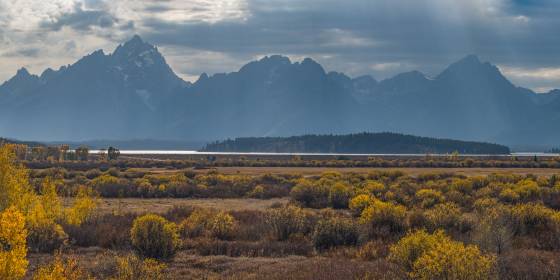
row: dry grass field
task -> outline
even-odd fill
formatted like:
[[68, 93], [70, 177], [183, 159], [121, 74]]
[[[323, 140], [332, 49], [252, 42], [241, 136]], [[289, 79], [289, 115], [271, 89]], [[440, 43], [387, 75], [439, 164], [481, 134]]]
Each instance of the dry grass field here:
[[[189, 251], [180, 251], [173, 260], [166, 263], [165, 273], [168, 279], [204, 279], [208, 280], [221, 279], [239, 280], [244, 279], [263, 279], [272, 280], [287, 279], [285, 275], [292, 275], [289, 279], [314, 280], [354, 279], [368, 274], [371, 279], [394, 279], [395, 275], [378, 273], [374, 271], [381, 271], [385, 268], [392, 267], [390, 263], [382, 261], [373, 262], [318, 256], [311, 257], [291, 256], [272, 258], [256, 257], [201, 256]], [[80, 248], [66, 252], [65, 257], [74, 257], [81, 263], [86, 265], [89, 270], [95, 270], [99, 276], [109, 272], [115, 255], [124, 255], [127, 252], [91, 247], [93, 248]], [[35, 271], [38, 266], [52, 261], [53, 256], [49, 254], [29, 254], [30, 266], [29, 272]], [[26, 279], [31, 279], [31, 273]]]
[[[174, 207], [191, 207], [213, 209], [228, 211], [263, 210], [279, 206], [285, 205], [289, 202], [289, 198], [275, 198], [266, 200], [245, 198], [219, 199], [210, 198], [204, 199], [176, 198], [124, 198], [120, 199], [114, 198], [99, 198], [100, 202], [97, 209], [98, 213], [103, 214], [108, 214], [117, 212], [126, 213], [132, 213], [136, 214], [149, 213], [162, 214], [170, 210]], [[72, 205], [74, 198], [64, 198], [64, 206]]]
[[362, 174], [378, 171], [392, 171], [397, 170], [413, 176], [429, 173], [454, 173], [459, 175], [472, 176], [482, 176], [496, 173], [505, 174], [512, 174], [525, 175], [530, 174], [542, 176], [548, 176], [556, 174], [560, 174], [560, 168], [497, 168], [493, 167], [485, 168], [429, 168], [431, 167], [411, 168], [407, 167], [403, 168], [375, 168], [337, 167], [333, 168], [329, 167], [216, 167], [205, 169], [180, 169], [154, 168], [132, 168], [128, 171], [138, 171], [156, 174], [170, 174], [182, 171], [193, 171], [196, 173], [207, 173], [211, 171], [216, 171], [222, 174], [237, 174], [252, 175], [275, 174], [297, 174], [307, 176], [321, 175], [326, 172], [353, 173]]
[[468, 176], [472, 176], [487, 175], [495, 173], [506, 174], [516, 174], [523, 175], [530, 174], [548, 176], [555, 174], [560, 174], [560, 169], [552, 168], [336, 168], [314, 167], [219, 167], [215, 169], [220, 173], [229, 174], [237, 174], [260, 175], [269, 173], [272, 174], [283, 174], [320, 175], [326, 172], [354, 173], [365, 174], [375, 171], [392, 171], [396, 170], [401, 171], [409, 175], [416, 175], [428, 173], [453, 173]]

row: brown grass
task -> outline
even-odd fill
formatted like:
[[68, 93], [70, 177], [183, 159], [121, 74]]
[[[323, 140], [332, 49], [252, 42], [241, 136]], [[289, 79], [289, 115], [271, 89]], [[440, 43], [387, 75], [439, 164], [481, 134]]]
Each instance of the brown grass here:
[[[541, 175], [547, 175], [560, 174], [560, 169], [550, 168], [351, 168], [337, 168], [315, 167], [217, 167], [216, 169], [219, 173], [230, 174], [260, 175], [269, 173], [274, 174], [290, 174], [313, 175], [319, 175], [326, 172], [333, 171], [345, 173], [352, 173], [365, 174], [374, 171], [392, 171], [396, 170], [404, 172], [408, 175], [414, 176], [427, 173], [454, 173], [469, 176], [488, 175], [493, 173], [512, 174], [519, 174], [524, 175], [528, 174]], [[198, 172], [207, 172], [205, 169]]]
[[[402, 273], [393, 265], [384, 261], [367, 262], [355, 260], [334, 258], [293, 256], [274, 258], [254, 257], [256, 258], [217, 256], [199, 256], [187, 251], [180, 251], [173, 260], [167, 263], [166, 276], [170, 279], [264, 279], [272, 280], [279, 279], [342, 279], [404, 279]], [[104, 279], [111, 273], [113, 259], [116, 254], [123, 254], [124, 252], [113, 251], [96, 248], [69, 250], [63, 255], [77, 258], [79, 263], [93, 274]], [[25, 279], [31, 279], [31, 273], [35, 271], [38, 265], [46, 263], [53, 259], [53, 255], [39, 254], [33, 254], [29, 255], [30, 263], [29, 276]]]
[[[265, 200], [257, 199], [193, 199], [155, 198], [151, 199], [133, 198], [125, 198], [121, 199], [113, 198], [101, 198], [97, 213], [105, 214], [118, 212], [123, 213], [150, 213], [163, 214], [175, 207], [183, 207], [187, 206], [205, 208], [211, 208], [219, 210], [234, 210], [238, 211], [245, 210], [263, 210], [274, 206], [287, 204], [290, 198], [277, 198]], [[67, 198], [63, 201], [65, 205], [71, 205], [74, 198]]]

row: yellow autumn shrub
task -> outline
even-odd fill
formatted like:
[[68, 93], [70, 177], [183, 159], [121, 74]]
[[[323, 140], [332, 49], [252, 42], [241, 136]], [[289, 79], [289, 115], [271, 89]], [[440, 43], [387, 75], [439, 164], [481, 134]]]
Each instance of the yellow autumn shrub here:
[[287, 240], [298, 235], [303, 235], [306, 230], [307, 232], [307, 214], [303, 209], [293, 206], [280, 207], [282, 208], [270, 209], [266, 214], [266, 223], [270, 230], [272, 236], [275, 240], [282, 241]]
[[496, 260], [494, 256], [484, 254], [474, 245], [470, 245], [466, 246], [460, 242], [454, 241], [450, 238], [442, 231], [437, 231], [432, 235], [423, 230], [415, 232], [409, 233], [398, 242], [390, 248], [389, 260], [403, 267], [408, 273], [411, 279], [427, 280], [432, 279], [469, 280], [496, 279]]
[[14, 207], [11, 207], [0, 213], [0, 279], [7, 280], [15, 280], [22, 279], [25, 275], [27, 269], [28, 263], [26, 259], [27, 251], [26, 236], [27, 238], [27, 231], [25, 227], [25, 219], [23, 214]]
[[406, 228], [406, 223], [405, 221], [407, 212], [405, 207], [403, 206], [381, 201], [377, 199], [373, 199], [371, 204], [363, 211], [360, 217], [360, 222], [367, 226], [370, 236], [381, 237], [387, 237], [395, 233], [403, 232]]
[[167, 279], [165, 276], [163, 271], [166, 267], [166, 265], [153, 259], [145, 259], [143, 260], [133, 255], [129, 255], [117, 258], [117, 271], [115, 276], [110, 279], [113, 280], [160, 280]]
[[28, 233], [27, 241], [29, 249], [33, 252], [39, 252], [50, 253], [64, 245], [68, 237], [61, 226], [56, 222], [62, 218], [63, 208], [62, 203], [56, 192], [56, 183], [48, 177], [43, 182], [41, 189], [41, 195], [38, 196], [27, 216], [27, 223]]
[[184, 220], [179, 224], [179, 230], [182, 236], [192, 238], [201, 236], [205, 234], [211, 220], [215, 214], [213, 211], [207, 209], [197, 208]]
[[450, 240], [443, 231], [437, 231], [433, 234], [430, 234], [423, 230], [409, 233], [390, 248], [389, 260], [400, 265], [408, 271], [412, 270], [415, 262], [420, 257], [428, 251], [432, 250], [437, 244]]
[[234, 234], [237, 227], [237, 222], [234, 217], [227, 213], [222, 211], [216, 214], [211, 220], [209, 224], [209, 230], [212, 236], [221, 239], [230, 239]]
[[160, 216], [152, 214], [148, 214], [135, 219], [131, 231], [131, 241], [134, 248], [142, 255], [149, 258], [164, 259], [172, 258], [179, 244], [179, 238], [177, 233], [177, 229], [175, 224], [168, 221], [164, 218]]
[[349, 203], [349, 208], [353, 215], [357, 217], [360, 216], [364, 209], [366, 209], [372, 202], [373, 198], [371, 195], [367, 194], [360, 194], [351, 199]]
[[74, 203], [72, 207], [66, 209], [66, 218], [68, 223], [72, 225], [81, 225], [85, 221], [92, 216], [98, 204], [98, 201], [93, 194], [93, 191], [89, 188], [84, 187], [80, 187], [76, 196]]
[[16, 157], [14, 149], [12, 145], [4, 145], [0, 147], [0, 211], [8, 208], [14, 205], [22, 214], [26, 215], [36, 198], [36, 197], [29, 183], [29, 178], [27, 169], [22, 165], [16, 162]]
[[445, 242], [437, 243], [435, 247], [419, 257], [413, 266], [413, 270], [410, 275], [413, 279], [424, 280], [440, 279], [453, 280], [482, 280], [497, 279], [495, 267], [496, 261], [495, 257], [490, 255], [485, 255], [474, 245], [470, 245], [466, 246], [460, 242], [446, 240]]
[[442, 202], [443, 202], [444, 198], [443, 194], [439, 191], [431, 189], [421, 189], [416, 192], [415, 195], [416, 200], [418, 200], [422, 208], [429, 208], [433, 206]]
[[74, 258], [69, 258], [63, 259], [60, 255], [56, 255], [54, 260], [50, 263], [39, 268], [33, 277], [33, 280], [83, 280], [94, 279], [83, 267], [79, 266], [78, 261]]
[[365, 184], [364, 183], [364, 188], [368, 193], [376, 195], [383, 193], [385, 190], [385, 186], [383, 183], [376, 181], [371, 180], [367, 180]]
[[521, 199], [525, 201], [529, 201], [538, 198], [541, 192], [541, 189], [538, 184], [534, 181], [530, 179], [526, 179], [519, 182], [515, 185], [514, 191], [518, 194]]
[[458, 226], [461, 216], [461, 210], [459, 206], [454, 203], [449, 202], [435, 205], [434, 207], [425, 211], [424, 214], [428, 222], [428, 225], [431, 230], [442, 229], [450, 229], [454, 227]]

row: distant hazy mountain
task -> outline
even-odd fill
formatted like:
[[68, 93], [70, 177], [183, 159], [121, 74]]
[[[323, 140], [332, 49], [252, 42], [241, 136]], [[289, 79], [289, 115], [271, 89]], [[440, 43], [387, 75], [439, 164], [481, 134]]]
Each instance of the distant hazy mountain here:
[[464, 154], [510, 154], [509, 148], [502, 145], [478, 142], [472, 142], [422, 137], [392, 133], [358, 133], [360, 134], [337, 135], [312, 135], [285, 137], [257, 137], [237, 138], [233, 140], [220, 141], [209, 144], [202, 150], [212, 152], [260, 152], [283, 153], [340, 153], [345, 154], [400, 153], [419, 154], [431, 153], [443, 154], [457, 152]]
[[165, 107], [170, 104], [181, 89], [189, 85], [175, 75], [156, 48], [142, 41], [140, 37], [136, 36], [131, 40], [118, 47], [113, 54], [106, 55], [101, 51], [97, 51], [81, 59], [73, 65], [62, 67], [58, 70], [47, 69], [40, 77], [31, 75], [23, 68], [15, 76], [0, 87], [0, 99], [1, 113], [0, 132], [4, 135], [27, 139], [61, 140], [131, 138], [147, 138], [160, 132], [161, 124], [165, 122]]
[[11, 79], [0, 86], [0, 135], [22, 139], [46, 140], [143, 139], [217, 140], [226, 138], [250, 136], [283, 136], [313, 134], [341, 134], [365, 131], [389, 131], [435, 137], [496, 142], [511, 145], [544, 145], [557, 146], [560, 141], [560, 90], [541, 95], [513, 85], [502, 75], [497, 67], [480, 61], [476, 56], [469, 56], [451, 65], [436, 77], [430, 78], [419, 72], [404, 73], [379, 82], [370, 76], [352, 78], [337, 72], [328, 73], [316, 62], [309, 58], [295, 63], [282, 56], [271, 56], [249, 63], [236, 72], [209, 76], [203, 73], [195, 83], [185, 82], [175, 74], [155, 47], [136, 36], [109, 55], [97, 50], [72, 65], [62, 67], [58, 70], [47, 69], [40, 76], [32, 75], [23, 68]]

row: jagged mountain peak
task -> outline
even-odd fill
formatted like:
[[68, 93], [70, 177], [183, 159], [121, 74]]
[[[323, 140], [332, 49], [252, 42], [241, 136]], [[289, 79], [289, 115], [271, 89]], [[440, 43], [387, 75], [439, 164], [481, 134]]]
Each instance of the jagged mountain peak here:
[[290, 64], [292, 63], [289, 57], [280, 55], [269, 55], [271, 56], [266, 56], [259, 60], [259, 62], [264, 63], [271, 63], [286, 64]]
[[35, 75], [30, 74], [28, 70], [24, 66], [17, 71], [15, 76], [1, 84], [0, 85], [0, 93], [6, 93], [16, 95], [21, 92], [34, 88], [36, 88], [39, 84], [39, 77]]
[[153, 45], [146, 42], [138, 35], [134, 35], [131, 39], [123, 44], [121, 44], [117, 47], [113, 53], [113, 56], [118, 57], [129, 57], [137, 55], [142, 52], [147, 51], [156, 51], [157, 53], [157, 48]]
[[31, 75], [28, 70], [24, 67], [23, 67], [19, 69], [18, 68], [16, 75], [17, 76], [31, 76]]
[[16, 73], [17, 74], [5, 83], [23, 82], [38, 80], [38, 76], [31, 74], [30, 73], [25, 67], [21, 67], [23, 68], [18, 69]]
[[47, 80], [51, 77], [57, 72], [55, 71], [51, 68], [48, 68], [43, 71], [43, 72], [40, 76], [41, 80]]
[[142, 67], [157, 65], [166, 64], [165, 60], [156, 47], [142, 40], [140, 36], [135, 35], [132, 39], [123, 44], [118, 46], [115, 50], [111, 56], [120, 64], [131, 64], [131, 66]]
[[466, 56], [457, 62], [457, 63], [461, 64], [465, 64], [478, 65], [483, 64], [478, 56], [473, 54], [471, 54]]
[[458, 79], [465, 80], [478, 80], [482, 79], [487, 81], [491, 81], [491, 80], [510, 83], [502, 74], [498, 67], [488, 62], [482, 62], [477, 55], [469, 55], [447, 67], [441, 74], [438, 75], [436, 79], [441, 80], [454, 80]]
[[316, 61], [310, 58], [305, 58], [301, 63], [300, 65], [305, 69], [308, 71], [321, 74], [321, 75], [325, 75], [326, 73], [322, 65], [320, 64]]

